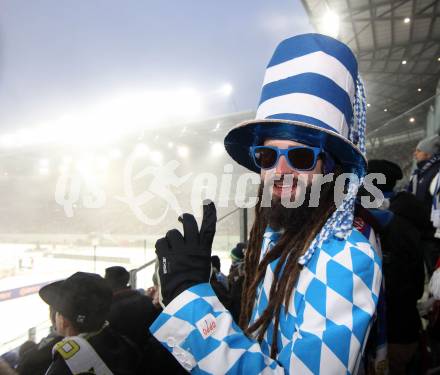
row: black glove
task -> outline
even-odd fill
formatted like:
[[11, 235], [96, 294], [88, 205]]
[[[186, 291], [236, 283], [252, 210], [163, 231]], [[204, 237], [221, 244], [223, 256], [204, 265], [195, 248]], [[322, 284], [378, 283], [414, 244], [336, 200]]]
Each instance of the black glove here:
[[202, 224], [199, 232], [196, 220], [193, 215], [185, 213], [178, 219], [183, 225], [184, 236], [176, 229], [168, 231], [165, 237], [158, 240], [155, 245], [159, 264], [158, 271], [160, 286], [160, 301], [162, 306], [165, 306], [179, 294], [194, 285], [201, 283], [209, 282], [211, 269], [211, 256], [212, 244], [216, 228], [216, 209], [214, 203], [211, 201], [204, 203]]

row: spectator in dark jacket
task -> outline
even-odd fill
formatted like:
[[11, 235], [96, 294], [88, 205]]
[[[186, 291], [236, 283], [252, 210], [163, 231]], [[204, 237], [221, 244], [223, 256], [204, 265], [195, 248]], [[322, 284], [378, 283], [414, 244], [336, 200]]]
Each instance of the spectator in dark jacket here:
[[112, 290], [113, 296], [110, 312], [108, 316], [108, 320], [113, 329], [129, 338], [141, 348], [145, 345], [150, 334], [148, 329], [151, 324], [160, 313], [153, 305], [151, 298], [128, 286], [129, 278], [129, 273], [124, 267], [114, 266], [106, 269], [105, 278]]
[[229, 289], [228, 280], [228, 279], [221, 271], [221, 262], [219, 256], [215, 255], [213, 255], [212, 257], [211, 255], [211, 260], [212, 272], [214, 273], [217, 280], [219, 282], [224, 286], [227, 291]]
[[232, 262], [230, 268], [228, 278], [229, 288], [231, 301], [231, 305], [230, 310], [232, 315], [235, 322], [238, 322], [239, 320], [241, 308], [241, 300], [242, 290], [244, 279], [244, 256], [246, 248], [246, 243], [237, 243], [236, 247], [232, 249], [230, 254]]
[[[417, 145], [413, 155], [416, 162], [416, 168], [413, 172], [407, 190], [413, 194], [421, 204], [420, 212], [424, 214], [422, 218], [424, 225], [421, 234], [421, 247], [423, 250], [425, 261], [429, 276], [431, 276], [440, 253], [440, 223], [438, 219], [439, 212], [437, 199], [439, 194], [438, 190], [440, 174], [440, 135], [434, 135], [420, 141]], [[437, 220], [433, 218], [437, 216]]]
[[7, 361], [5, 361], [1, 356], [0, 358], [0, 375], [15, 375], [17, 374], [11, 367]]
[[20, 355], [18, 368], [17, 370], [20, 375], [44, 375], [52, 362], [52, 349], [54, 345], [62, 339], [62, 336], [58, 335], [55, 330], [55, 316], [56, 312], [50, 306], [50, 318], [52, 325], [51, 331], [48, 336], [42, 339], [38, 345], [33, 349], [31, 349]]
[[37, 344], [33, 341], [32, 340], [28, 340], [26, 341], [20, 345], [18, 353], [19, 355], [19, 360], [27, 353], [37, 348]]
[[393, 189], [398, 179], [402, 178], [402, 172], [397, 164], [384, 160], [373, 160], [369, 162], [368, 173], [385, 173], [387, 184], [377, 186], [388, 200], [388, 209], [383, 208], [371, 211], [381, 224], [380, 237], [383, 255], [383, 273], [384, 273], [387, 316], [388, 357], [391, 374], [405, 374], [408, 365], [416, 353], [421, 325], [420, 319], [417, 308], [417, 301], [422, 297], [424, 288], [424, 274], [423, 251], [420, 245], [421, 234], [420, 227], [421, 217], [420, 202], [411, 194], [403, 192], [398, 194], [393, 193]]

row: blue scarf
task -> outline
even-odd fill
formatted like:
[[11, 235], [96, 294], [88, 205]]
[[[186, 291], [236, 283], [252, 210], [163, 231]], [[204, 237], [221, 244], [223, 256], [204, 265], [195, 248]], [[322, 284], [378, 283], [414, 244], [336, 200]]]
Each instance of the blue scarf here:
[[[426, 193], [429, 188], [429, 184], [431, 183], [432, 179], [438, 171], [438, 169], [432, 169], [436, 164], [440, 163], [440, 154], [435, 154], [432, 158], [427, 161], [418, 164], [418, 166], [413, 172], [406, 190], [414, 194], [417, 198], [421, 200], [425, 200]], [[413, 182], [416, 181], [416, 183]]]

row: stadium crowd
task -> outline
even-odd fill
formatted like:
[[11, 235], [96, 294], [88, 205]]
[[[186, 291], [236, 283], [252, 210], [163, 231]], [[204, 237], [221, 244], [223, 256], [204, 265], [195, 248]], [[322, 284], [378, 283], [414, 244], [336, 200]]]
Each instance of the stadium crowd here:
[[[52, 326], [49, 335], [37, 343], [28, 340], [18, 348], [16, 357], [13, 351], [4, 355], [0, 361], [0, 374], [40, 375], [49, 374], [94, 374], [93, 369], [98, 373], [127, 374], [182, 374], [187, 373], [167, 350], [151, 335], [148, 328], [158, 316], [162, 308], [159, 304], [157, 278], [153, 277], [153, 285], [145, 291], [132, 288], [129, 284], [129, 272], [122, 266], [114, 266], [106, 269], [104, 278], [97, 274], [78, 272], [66, 279], [47, 285], [40, 290], [39, 295], [49, 306], [49, 313]], [[243, 252], [246, 244], [240, 243], [231, 251], [232, 263], [228, 278], [221, 272], [219, 256], [212, 256], [212, 273], [211, 282], [223, 303], [234, 311], [234, 315], [238, 318], [243, 274]], [[74, 354], [80, 353], [80, 347], [84, 349], [79, 357], [72, 361]]]

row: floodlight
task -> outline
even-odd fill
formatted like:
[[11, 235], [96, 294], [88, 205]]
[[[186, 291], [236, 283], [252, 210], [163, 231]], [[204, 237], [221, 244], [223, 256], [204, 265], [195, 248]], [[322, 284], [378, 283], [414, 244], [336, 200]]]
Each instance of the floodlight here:
[[161, 152], [157, 151], [153, 151], [151, 155], [151, 160], [156, 163], [159, 164], [162, 162], [163, 158], [163, 156]]
[[67, 164], [70, 164], [72, 161], [72, 157], [70, 156], [65, 156], [62, 158], [63, 164], [69, 165]]
[[221, 86], [219, 91], [223, 96], [227, 97], [231, 95], [233, 91], [233, 87], [230, 83], [226, 83]]
[[49, 174], [49, 169], [46, 167], [40, 167], [39, 170], [39, 174], [45, 176]]
[[138, 143], [135, 148], [135, 152], [136, 156], [140, 157], [145, 156], [147, 155], [149, 150], [148, 146], [142, 143]]
[[332, 37], [337, 38], [339, 34], [340, 20], [338, 15], [333, 11], [329, 9], [324, 16], [322, 20], [322, 24], [321, 28], [322, 33]]
[[177, 155], [182, 158], [185, 158], [189, 156], [189, 151], [190, 151], [188, 147], [184, 146], [181, 146], [177, 147]]
[[224, 147], [222, 143], [220, 142], [214, 142], [211, 146], [211, 151], [214, 156], [219, 156], [223, 154], [224, 152]]
[[184, 117], [192, 117], [200, 114], [202, 110], [202, 103], [201, 96], [195, 89], [189, 88], [181, 89], [171, 95], [167, 95], [165, 106], [166, 107], [163, 113], [167, 113], [171, 109], [174, 115], [179, 118]]
[[108, 168], [109, 164], [109, 160], [105, 157], [104, 156], [100, 156], [96, 158], [96, 163], [99, 169], [100, 168], [102, 170], [106, 170]]
[[121, 158], [122, 156], [122, 154], [120, 150], [118, 149], [112, 149], [109, 153], [109, 158], [112, 160], [116, 160]]
[[61, 174], [63, 174], [67, 173], [68, 170], [68, 166], [66, 164], [62, 164], [59, 166], [59, 170]]

